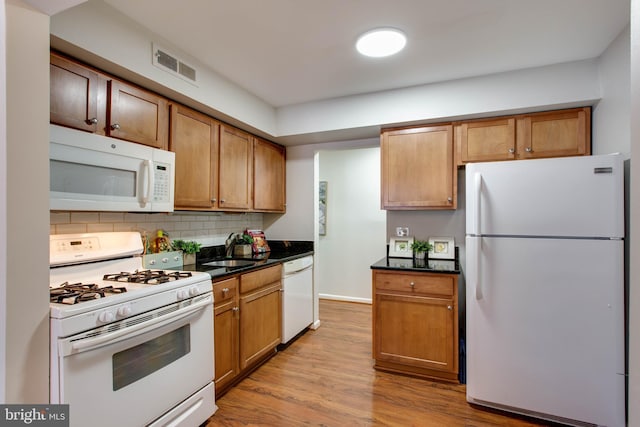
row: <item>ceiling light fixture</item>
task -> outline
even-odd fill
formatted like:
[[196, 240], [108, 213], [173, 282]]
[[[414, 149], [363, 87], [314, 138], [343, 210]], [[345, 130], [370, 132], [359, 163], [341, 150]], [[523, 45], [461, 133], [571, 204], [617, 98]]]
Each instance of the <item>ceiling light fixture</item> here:
[[371, 57], [384, 57], [392, 55], [402, 50], [406, 44], [406, 37], [403, 32], [392, 28], [381, 28], [366, 32], [358, 38], [356, 45], [357, 50], [363, 55]]

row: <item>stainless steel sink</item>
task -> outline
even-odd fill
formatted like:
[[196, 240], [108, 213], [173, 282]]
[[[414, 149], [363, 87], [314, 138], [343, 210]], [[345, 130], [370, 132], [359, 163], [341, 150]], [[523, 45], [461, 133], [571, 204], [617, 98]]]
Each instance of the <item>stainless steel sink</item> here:
[[254, 265], [256, 262], [248, 260], [228, 259], [223, 260], [218, 260], [205, 263], [202, 264], [206, 266], [217, 267], [225, 267], [229, 268], [238, 267], [246, 267]]

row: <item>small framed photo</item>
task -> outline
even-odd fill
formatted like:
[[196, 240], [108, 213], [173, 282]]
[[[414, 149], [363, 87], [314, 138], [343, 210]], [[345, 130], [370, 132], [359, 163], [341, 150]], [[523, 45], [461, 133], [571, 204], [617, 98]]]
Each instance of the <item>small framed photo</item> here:
[[429, 242], [433, 247], [432, 251], [429, 254], [429, 258], [436, 259], [455, 259], [455, 246], [453, 237], [430, 237]]
[[389, 246], [389, 250], [388, 257], [413, 258], [413, 252], [411, 246], [414, 241], [414, 237], [394, 237], [390, 239]]

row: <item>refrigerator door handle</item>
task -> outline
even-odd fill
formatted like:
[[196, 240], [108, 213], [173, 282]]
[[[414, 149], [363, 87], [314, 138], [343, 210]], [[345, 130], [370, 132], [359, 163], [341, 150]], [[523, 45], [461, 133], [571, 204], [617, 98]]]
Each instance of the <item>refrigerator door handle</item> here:
[[481, 284], [481, 273], [480, 269], [481, 263], [482, 237], [477, 237], [472, 239], [474, 243], [475, 247], [473, 251], [474, 255], [473, 260], [474, 265], [472, 269], [472, 280], [475, 285], [475, 296], [476, 300], [482, 300], [483, 296]]
[[475, 201], [475, 205], [471, 208], [475, 211], [472, 213], [474, 221], [474, 231], [475, 235], [480, 236], [482, 235], [480, 228], [481, 220], [481, 203], [482, 181], [482, 175], [479, 171], [474, 174], [474, 183]]

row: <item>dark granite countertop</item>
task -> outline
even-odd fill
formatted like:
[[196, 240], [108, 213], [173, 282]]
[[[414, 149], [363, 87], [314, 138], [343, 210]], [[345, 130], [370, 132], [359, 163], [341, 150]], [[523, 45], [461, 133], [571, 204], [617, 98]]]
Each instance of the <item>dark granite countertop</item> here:
[[460, 274], [460, 269], [458, 260], [429, 259], [421, 260], [416, 260], [412, 258], [402, 258], [384, 257], [372, 265], [371, 264], [371, 269], [405, 271], [429, 273], [452, 274]]
[[248, 256], [232, 256], [231, 259], [252, 261], [256, 264], [246, 266], [234, 267], [213, 267], [206, 264], [212, 261], [225, 259], [225, 250], [224, 245], [213, 246], [201, 248], [200, 252], [196, 254], [196, 264], [185, 265], [179, 270], [188, 271], [196, 271], [205, 272], [211, 275], [212, 279], [218, 279], [247, 272], [267, 266], [274, 265], [282, 263], [309, 255], [314, 254], [314, 245], [312, 241], [270, 241], [268, 243], [271, 250], [270, 252]]

